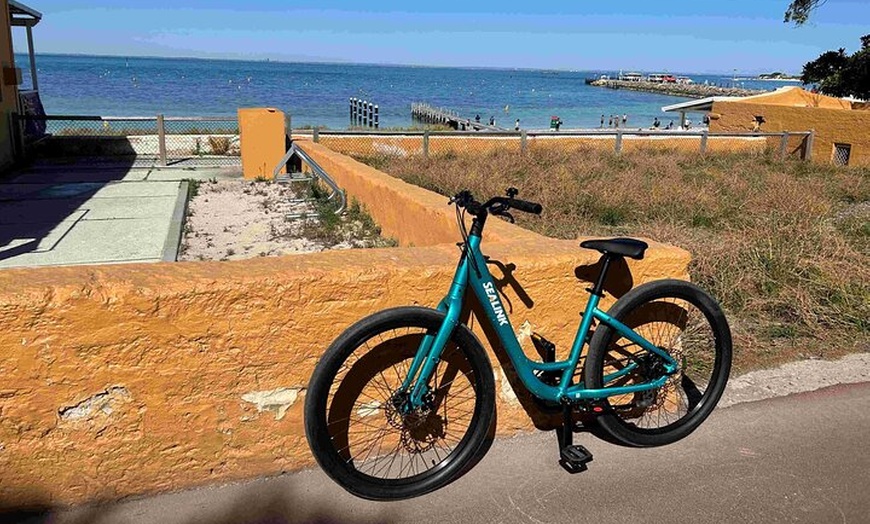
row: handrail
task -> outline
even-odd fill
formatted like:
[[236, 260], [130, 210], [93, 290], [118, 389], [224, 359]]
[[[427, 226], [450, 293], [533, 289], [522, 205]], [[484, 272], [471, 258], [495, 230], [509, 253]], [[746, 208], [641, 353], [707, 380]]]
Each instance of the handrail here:
[[339, 206], [336, 211], [336, 214], [342, 214], [346, 208], [346, 197], [345, 193], [320, 165], [315, 161], [303, 150], [293, 143], [290, 148], [278, 164], [273, 171], [273, 178], [276, 179], [279, 177], [281, 170], [285, 167], [292, 157], [296, 156], [311, 168], [313, 174], [327, 185], [333, 191], [327, 199], [329, 201], [338, 196], [339, 202]]
[[[619, 134], [623, 136], [692, 137], [700, 137], [704, 135], [711, 137], [780, 137], [786, 134], [793, 136], [808, 136], [812, 131], [752, 132], [711, 132], [707, 130], [698, 130], [606, 129], [568, 130], [563, 129], [559, 131], [529, 130], [525, 131], [526, 137], [571, 137], [594, 136], [615, 136]], [[523, 131], [468, 131], [412, 130], [403, 131], [389, 130], [372, 130], [368, 131], [352, 130], [326, 130], [317, 128], [320, 137], [331, 136], [421, 136], [426, 135], [434, 137], [438, 136], [457, 137], [522, 137]], [[296, 129], [294, 135], [307, 135], [313, 133], [313, 130], [300, 130]]]

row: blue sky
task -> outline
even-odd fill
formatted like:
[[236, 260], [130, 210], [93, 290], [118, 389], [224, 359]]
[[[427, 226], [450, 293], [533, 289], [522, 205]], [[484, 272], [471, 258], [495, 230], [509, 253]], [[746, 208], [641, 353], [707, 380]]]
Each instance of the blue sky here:
[[[828, 0], [805, 27], [796, 28], [781, 21], [789, 0], [625, 0], [621, 1], [559, 0], [522, 2], [441, 0], [434, 2], [307, 0], [25, 0], [26, 4], [44, 13], [44, 20], [33, 30], [37, 53], [76, 53], [109, 55], [273, 59], [284, 60], [526, 68], [667, 70], [678, 72], [758, 72], [776, 70], [799, 72], [802, 65], [826, 50], [845, 47], [852, 52], [859, 44], [859, 36], [870, 32], [870, 0]], [[27, 49], [22, 30], [15, 30], [15, 47], [20, 53]]]

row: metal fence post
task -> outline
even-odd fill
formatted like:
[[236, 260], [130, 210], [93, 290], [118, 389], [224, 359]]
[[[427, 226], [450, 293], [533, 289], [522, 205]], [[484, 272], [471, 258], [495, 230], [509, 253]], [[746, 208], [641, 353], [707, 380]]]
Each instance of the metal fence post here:
[[159, 161], [161, 166], [167, 166], [167, 158], [166, 139], [164, 115], [158, 113], [157, 118], [158, 148], [159, 150]]
[[312, 141], [315, 143], [319, 143], [319, 127], [315, 126], [316, 127], [313, 127], [312, 137]]
[[810, 130], [809, 134], [806, 137], [804, 143], [803, 160], [809, 161], [812, 160], [814, 138], [815, 132], [814, 130]]
[[787, 156], [788, 145], [789, 137], [789, 132], [786, 131], [782, 134], [780, 146], [780, 157], [784, 160]]
[[617, 130], [616, 135], [615, 147], [615, 151], [617, 154], [621, 153], [622, 147], [622, 130], [620, 129], [621, 130]]
[[703, 130], [701, 134], [700, 143], [700, 152], [702, 155], [706, 153], [707, 149], [708, 130]]
[[423, 135], [422, 150], [424, 158], [428, 158], [429, 154], [429, 130], [424, 130]]
[[520, 145], [521, 153], [524, 154], [527, 152], [527, 134], [526, 130], [521, 130], [520, 137]]

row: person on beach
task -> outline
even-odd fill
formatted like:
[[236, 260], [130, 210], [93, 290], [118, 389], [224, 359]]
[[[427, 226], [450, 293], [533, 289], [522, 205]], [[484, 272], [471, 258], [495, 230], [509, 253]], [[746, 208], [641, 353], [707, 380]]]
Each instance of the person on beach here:
[[561, 118], [558, 118], [555, 124], [555, 131], [557, 131], [558, 132], [562, 124]]
[[657, 130], [660, 126], [660, 122], [658, 118], [656, 116], [653, 123], [653, 128]]
[[608, 121], [608, 127], [613, 127], [613, 115], [610, 115], [610, 117]]
[[627, 114], [623, 114], [622, 121], [623, 127], [626, 127], [627, 121]]
[[475, 118], [475, 122], [478, 123], [480, 123], [481, 118], [479, 114], [477, 114]]
[[495, 124], [495, 120], [494, 116], [491, 116], [489, 120], [489, 124], [490, 126], [494, 126]]
[[515, 126], [515, 130], [518, 131], [520, 130], [520, 119], [516, 119]]
[[602, 113], [600, 121], [600, 128], [603, 128], [604, 126], [605, 117]]
[[619, 126], [620, 118], [618, 113], [614, 119], [614, 126], [615, 128], [619, 128]]

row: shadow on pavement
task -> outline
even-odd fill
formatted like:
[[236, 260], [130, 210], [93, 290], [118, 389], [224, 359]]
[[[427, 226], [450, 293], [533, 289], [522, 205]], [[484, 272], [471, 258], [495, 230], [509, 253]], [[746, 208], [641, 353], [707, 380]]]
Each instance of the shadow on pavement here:
[[[298, 490], [284, 482], [271, 479], [268, 483], [256, 481], [244, 486], [224, 486], [219, 489], [232, 490], [232, 494], [215, 504], [215, 496], [206, 488], [125, 501], [68, 508], [53, 507], [37, 504], [28, 507], [0, 509], [0, 524], [143, 524], [150, 523], [173, 524], [388, 524], [399, 520], [387, 506], [360, 501], [361, 505], [376, 509], [374, 517], [336, 508], [355, 508], [351, 503], [334, 504], [327, 494], [320, 496], [316, 493], [297, 495]], [[212, 503], [204, 504], [198, 495]]]
[[[78, 159], [72, 162], [42, 162], [25, 167], [0, 181], [0, 261], [29, 253], [51, 250], [74, 224], [85, 217], [88, 211], [81, 206], [108, 184], [124, 179], [136, 162], [135, 153], [127, 141], [125, 149], [110, 159]], [[48, 246], [46, 241], [52, 233], [57, 237]]]

